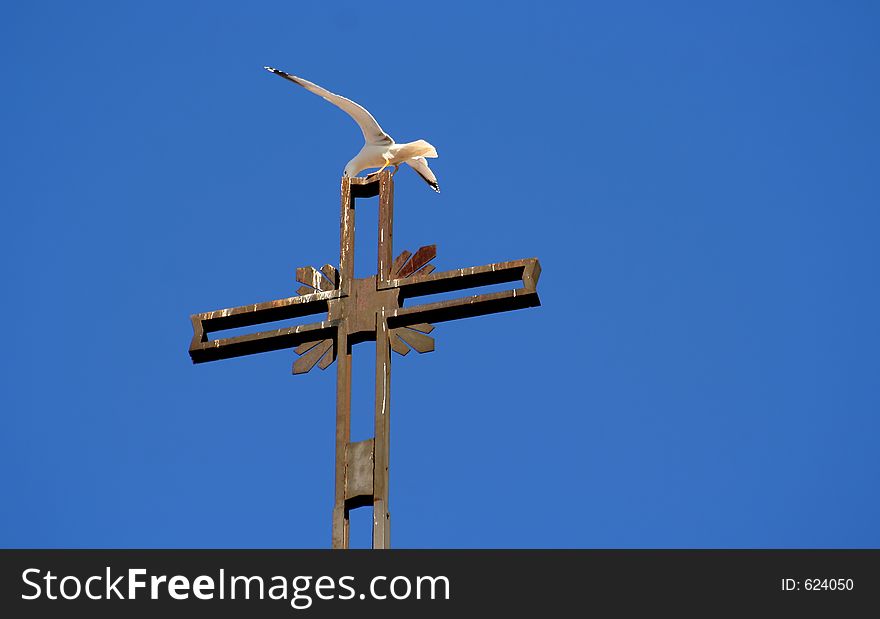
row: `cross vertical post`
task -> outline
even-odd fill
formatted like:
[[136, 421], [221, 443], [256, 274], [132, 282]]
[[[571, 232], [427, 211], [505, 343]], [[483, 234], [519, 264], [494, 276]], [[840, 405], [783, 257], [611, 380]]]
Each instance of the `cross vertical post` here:
[[[343, 313], [342, 325], [336, 337], [337, 357], [336, 468], [332, 534], [332, 548], [348, 548], [350, 544], [350, 510], [371, 504], [373, 509], [372, 548], [383, 549], [390, 547], [390, 518], [388, 502], [390, 407], [390, 340], [384, 305], [377, 306], [373, 299], [380, 283], [390, 280], [393, 251], [393, 179], [390, 174], [379, 175], [377, 189], [374, 183], [365, 185], [348, 177], [342, 178], [341, 197], [340, 255], [340, 287], [343, 302], [354, 304]], [[351, 348], [358, 340], [349, 340], [349, 333], [369, 338], [360, 332], [358, 323], [364, 312], [358, 310], [371, 311], [369, 330], [375, 332], [376, 348], [375, 409], [374, 438], [351, 444]], [[354, 279], [355, 209], [357, 197], [372, 197], [377, 191], [379, 199], [377, 277], [360, 280]]]
[[[390, 548], [390, 515], [388, 502], [390, 441], [391, 355], [390, 339], [385, 306], [376, 313], [376, 357], [374, 461], [373, 534], [373, 548]], [[377, 287], [390, 279], [393, 252], [392, 248], [393, 232], [393, 179], [390, 175], [381, 178], [379, 192], [379, 211]]]
[[[349, 344], [346, 329], [338, 329], [335, 344], [337, 355], [336, 431], [335, 468], [335, 492], [332, 522], [332, 548], [349, 548], [349, 511], [346, 494], [346, 464], [350, 439], [351, 415], [351, 348]], [[354, 277], [355, 203], [350, 182], [345, 176], [342, 181], [341, 194], [339, 285], [343, 295], [350, 294], [352, 281]]]

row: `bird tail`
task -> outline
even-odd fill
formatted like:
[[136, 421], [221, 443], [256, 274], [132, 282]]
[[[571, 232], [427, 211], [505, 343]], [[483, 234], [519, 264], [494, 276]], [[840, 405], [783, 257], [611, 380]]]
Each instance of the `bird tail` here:
[[424, 140], [418, 140], [401, 145], [400, 149], [395, 155], [401, 159], [411, 159], [421, 157], [435, 158], [439, 156], [434, 146]]

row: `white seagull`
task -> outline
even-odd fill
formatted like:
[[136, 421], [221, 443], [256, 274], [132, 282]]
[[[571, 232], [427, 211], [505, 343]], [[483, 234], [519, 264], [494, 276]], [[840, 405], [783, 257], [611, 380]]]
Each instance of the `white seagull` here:
[[395, 174], [400, 164], [405, 163], [414, 169], [437, 193], [441, 192], [436, 177], [429, 167], [426, 158], [434, 158], [438, 156], [435, 148], [425, 140], [417, 140], [409, 143], [397, 144], [380, 126], [371, 114], [364, 108], [355, 102], [327, 90], [309, 81], [266, 65], [265, 69], [299, 85], [340, 108], [352, 117], [359, 126], [364, 135], [365, 143], [359, 153], [345, 165], [344, 176], [352, 177], [369, 168], [379, 168], [378, 173], [393, 164]]

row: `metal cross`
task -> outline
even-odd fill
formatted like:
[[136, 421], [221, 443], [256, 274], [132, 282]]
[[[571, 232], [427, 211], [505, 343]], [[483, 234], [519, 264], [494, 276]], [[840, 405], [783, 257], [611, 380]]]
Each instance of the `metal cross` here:
[[[349, 548], [349, 511], [358, 507], [373, 505], [372, 548], [390, 548], [390, 517], [388, 503], [391, 350], [406, 356], [410, 347], [420, 353], [433, 351], [432, 323], [541, 305], [536, 290], [541, 268], [537, 258], [532, 258], [434, 273], [435, 245], [423, 247], [413, 254], [406, 250], [392, 260], [393, 180], [390, 171], [366, 178], [342, 178], [339, 270], [328, 264], [318, 270], [311, 267], [297, 268], [298, 296], [192, 315], [194, 335], [189, 350], [193, 363], [199, 363], [294, 347], [300, 357], [293, 363], [293, 374], [309, 372], [316, 364], [324, 370], [337, 359], [336, 444], [335, 496], [332, 521], [332, 548]], [[375, 437], [359, 442], [350, 442], [351, 384], [351, 353], [355, 343], [376, 340]], [[378, 275], [360, 279], [354, 279], [355, 200], [379, 195]], [[325, 312], [327, 317], [319, 322], [209, 340], [209, 333], [307, 316]], [[511, 289], [413, 305], [408, 302], [417, 297], [517, 281], [518, 285]]]

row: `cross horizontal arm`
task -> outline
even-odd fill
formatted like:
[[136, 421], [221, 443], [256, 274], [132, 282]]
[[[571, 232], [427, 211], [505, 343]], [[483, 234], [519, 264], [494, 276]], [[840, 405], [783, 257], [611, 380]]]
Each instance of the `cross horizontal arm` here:
[[334, 290], [237, 307], [192, 315], [191, 319], [194, 333], [189, 351], [193, 364], [294, 347], [305, 342], [332, 337], [339, 321], [324, 321], [303, 325], [299, 325], [220, 339], [208, 340], [208, 333], [246, 326], [251, 326], [327, 312], [329, 301], [340, 297], [342, 292]]
[[396, 309], [387, 313], [389, 327], [394, 328], [421, 323], [432, 323], [538, 306], [540, 302], [536, 289], [541, 270], [539, 261], [535, 258], [525, 259], [441, 272], [419, 277], [393, 280], [380, 283], [380, 287], [400, 289], [401, 303], [410, 298], [509, 282], [521, 282], [521, 287], [511, 290], [474, 295], [448, 300]]

